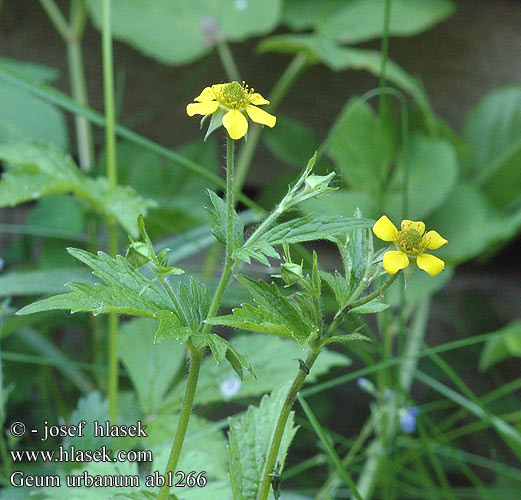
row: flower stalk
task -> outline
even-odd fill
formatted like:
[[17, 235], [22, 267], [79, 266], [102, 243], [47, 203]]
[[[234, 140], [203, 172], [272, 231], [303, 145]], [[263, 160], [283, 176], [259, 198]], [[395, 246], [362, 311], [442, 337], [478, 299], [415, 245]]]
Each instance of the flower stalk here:
[[279, 416], [273, 439], [268, 456], [259, 494], [257, 500], [267, 500], [269, 495], [271, 484], [271, 475], [275, 466], [286, 423], [297, 395], [320, 353], [323, 345], [320, 341], [325, 339], [333, 334], [350, 312], [354, 309], [369, 302], [387, 290], [397, 278], [399, 273], [389, 277], [382, 286], [370, 294], [340, 309], [335, 315], [332, 322], [327, 330], [321, 337], [311, 344], [311, 350], [305, 362], [306, 370], [301, 368], [287, 394], [283, 407]]
[[[226, 204], [227, 208], [226, 217], [226, 256], [224, 268], [216, 291], [213, 298], [207, 315], [207, 319], [217, 314], [225, 291], [231, 278], [234, 265], [233, 251], [234, 247], [233, 217], [234, 211], [234, 192], [233, 188], [234, 166], [234, 140], [227, 135], [227, 157], [226, 180]], [[173, 475], [177, 466], [184, 441], [189, 420], [193, 407], [201, 363], [206, 349], [205, 344], [196, 347], [190, 342], [186, 342], [190, 355], [190, 366], [180, 418], [164, 475], [167, 476], [170, 471]], [[158, 500], [167, 500], [170, 488], [167, 481], [158, 494]], [[209, 334], [211, 327], [210, 323], [204, 323], [201, 332]]]

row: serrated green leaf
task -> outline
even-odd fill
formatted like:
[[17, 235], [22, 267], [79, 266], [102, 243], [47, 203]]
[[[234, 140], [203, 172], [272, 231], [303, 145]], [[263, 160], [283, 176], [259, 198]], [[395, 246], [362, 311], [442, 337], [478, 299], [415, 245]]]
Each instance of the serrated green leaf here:
[[[266, 466], [266, 460], [277, 423], [285, 398], [289, 389], [289, 384], [284, 384], [260, 401], [259, 408], [250, 406], [246, 415], [239, 419], [230, 420], [229, 445], [230, 476], [234, 500], [255, 500], [259, 490], [260, 482], [264, 474]], [[294, 426], [294, 416], [292, 411], [288, 418], [281, 441], [277, 461], [280, 465], [280, 471], [282, 471], [289, 446], [297, 430]]]
[[154, 332], [157, 327], [156, 323], [150, 319], [138, 318], [122, 324], [119, 331], [118, 354], [129, 376], [136, 391], [140, 407], [144, 414], [150, 414], [161, 408], [165, 396], [174, 378], [186, 357], [186, 348], [178, 343], [170, 342], [160, 346], [153, 344]]
[[181, 310], [178, 315], [183, 325], [190, 327], [194, 331], [198, 331], [201, 324], [207, 316], [210, 306], [210, 295], [206, 287], [195, 278], [191, 277], [189, 286], [183, 283], [180, 284], [177, 292], [177, 296]]
[[238, 275], [237, 278], [248, 290], [259, 305], [258, 309], [246, 304], [239, 308], [234, 309], [232, 315], [211, 318], [206, 321], [211, 324], [232, 326], [236, 328], [243, 328], [293, 338], [304, 348], [317, 333], [319, 328], [317, 319], [306, 305], [309, 300], [298, 293], [289, 298], [282, 295], [274, 283], [269, 284], [261, 280], [255, 280], [243, 275]]
[[16, 314], [29, 314], [43, 311], [64, 309], [73, 312], [91, 312], [96, 315], [111, 312], [152, 318], [160, 321], [159, 331], [162, 338], [171, 330], [175, 330], [181, 325], [177, 316], [171, 311], [172, 305], [169, 297], [150, 280], [141, 274], [119, 255], [113, 258], [102, 252], [95, 255], [80, 249], [68, 249], [69, 253], [92, 269], [93, 273], [104, 281], [106, 285], [96, 283], [92, 285], [74, 282], [68, 284], [71, 292], [41, 300], [23, 308]]
[[[214, 209], [206, 208], [208, 218], [212, 233], [218, 241], [224, 245], [226, 244], [227, 220], [227, 207], [225, 201], [220, 198], [216, 193], [208, 189], [207, 191], [213, 205]], [[243, 241], [244, 227], [243, 223], [234, 209], [233, 214], [233, 248], [237, 248], [241, 246]]]
[[279, 245], [283, 243], [298, 243], [307, 241], [322, 240], [334, 240], [336, 236], [344, 235], [350, 230], [354, 228], [369, 228], [374, 224], [374, 220], [359, 218], [348, 218], [340, 216], [331, 216], [323, 214], [311, 214], [278, 225], [268, 231], [261, 237], [261, 241], [273, 245]]
[[8, 164], [7, 171], [0, 181], [0, 206], [11, 206], [52, 194], [72, 194], [83, 201], [92, 209], [105, 216], [112, 217], [130, 234], [137, 237], [137, 216], [146, 212], [148, 208], [155, 206], [155, 202], [141, 198], [128, 186], [118, 186], [111, 188], [106, 178], [93, 179], [84, 175], [75, 164], [71, 157], [52, 145], [38, 142], [21, 142], [13, 144], [0, 145], [0, 159]]
[[279, 254], [271, 245], [264, 241], [260, 240], [252, 244], [238, 248], [234, 252], [234, 257], [249, 264], [251, 263], [250, 258], [254, 258], [263, 264], [267, 266], [271, 265], [267, 258], [270, 257], [280, 259]]
[[343, 276], [336, 271], [334, 275], [320, 270], [320, 274], [323, 280], [327, 283], [331, 290], [335, 295], [337, 303], [340, 307], [344, 307], [347, 303], [350, 293], [349, 284]]

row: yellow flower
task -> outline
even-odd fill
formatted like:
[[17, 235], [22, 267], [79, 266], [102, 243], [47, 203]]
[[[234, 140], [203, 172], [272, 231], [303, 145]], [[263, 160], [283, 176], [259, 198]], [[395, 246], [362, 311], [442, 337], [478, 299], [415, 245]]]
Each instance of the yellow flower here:
[[270, 104], [261, 94], [255, 92], [244, 83], [233, 82], [213, 85], [204, 89], [199, 96], [193, 100], [197, 102], [188, 104], [186, 110], [189, 117], [198, 114], [206, 116], [212, 115], [219, 109], [223, 112], [222, 123], [227, 130], [229, 135], [232, 139], [237, 140], [245, 136], [248, 130], [248, 124], [247, 115], [252, 121], [274, 128], [277, 118], [256, 106]]
[[409, 264], [409, 256], [416, 260], [417, 266], [432, 276], [439, 274], [443, 269], [445, 265], [444, 261], [432, 255], [424, 253], [427, 250], [434, 250], [439, 248], [448, 242], [438, 233], [432, 230], [425, 233], [425, 224], [419, 221], [402, 220], [400, 232], [385, 214], [374, 224], [373, 229], [374, 234], [381, 240], [389, 242], [394, 242], [398, 250], [385, 252], [383, 260], [383, 266], [386, 271], [391, 274], [395, 274], [400, 270], [406, 268]]

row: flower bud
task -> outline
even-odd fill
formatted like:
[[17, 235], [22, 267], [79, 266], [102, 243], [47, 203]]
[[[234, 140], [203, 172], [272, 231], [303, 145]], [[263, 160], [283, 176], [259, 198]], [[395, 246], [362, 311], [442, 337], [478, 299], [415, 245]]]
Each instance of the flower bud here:
[[298, 282], [303, 279], [302, 265], [290, 262], [286, 262], [281, 265], [281, 271], [280, 275], [283, 281], [289, 286], [294, 284]]
[[336, 174], [333, 172], [325, 176], [315, 175], [310, 175], [306, 177], [305, 182], [305, 191], [309, 192], [320, 191], [327, 188], [332, 177]]
[[132, 242], [127, 250], [126, 257], [127, 260], [130, 264], [138, 269], [155, 258], [147, 244], [143, 242]]

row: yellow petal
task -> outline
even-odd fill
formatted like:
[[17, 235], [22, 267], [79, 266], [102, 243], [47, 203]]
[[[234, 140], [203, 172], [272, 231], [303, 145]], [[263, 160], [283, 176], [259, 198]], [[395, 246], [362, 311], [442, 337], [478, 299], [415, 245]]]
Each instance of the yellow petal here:
[[380, 239], [384, 241], [395, 241], [397, 237], [398, 231], [394, 224], [390, 220], [387, 216], [383, 215], [374, 225], [372, 229], [375, 235]]
[[215, 101], [211, 101], [209, 102], [191, 103], [187, 105], [187, 109], [186, 109], [188, 116], [192, 116], [196, 114], [205, 115], [209, 115], [214, 113], [219, 107], [219, 103]]
[[383, 266], [386, 271], [391, 274], [396, 274], [400, 270], [406, 268], [409, 264], [409, 260], [406, 254], [400, 251], [387, 251], [384, 255], [383, 262]]
[[435, 276], [443, 270], [445, 265], [444, 261], [432, 255], [428, 254], [420, 254], [417, 258], [417, 263], [418, 267], [426, 272], [431, 276]]
[[270, 103], [271, 102], [264, 98], [261, 94], [257, 93], [253, 93], [250, 99], [251, 104], [256, 105], [266, 105]]
[[246, 111], [248, 115], [254, 122], [266, 125], [272, 128], [276, 125], [276, 117], [257, 107], [252, 105], [247, 105]]
[[401, 230], [404, 231], [410, 229], [414, 229], [420, 233], [422, 235], [424, 234], [425, 230], [425, 226], [424, 222], [420, 221], [403, 220], [401, 224]]
[[230, 110], [224, 116], [222, 121], [223, 125], [228, 131], [229, 135], [232, 139], [237, 140], [243, 137], [247, 133], [248, 127], [248, 122], [246, 118], [240, 111], [236, 110]]
[[195, 98], [194, 101], [199, 102], [207, 102], [215, 100], [215, 98], [211, 87], [207, 87], [203, 89], [203, 90], [200, 94], [200, 95]]
[[424, 238], [427, 242], [427, 248], [433, 250], [437, 249], [449, 242], [444, 238], [437, 232], [433, 230], [427, 232], [424, 236]]

